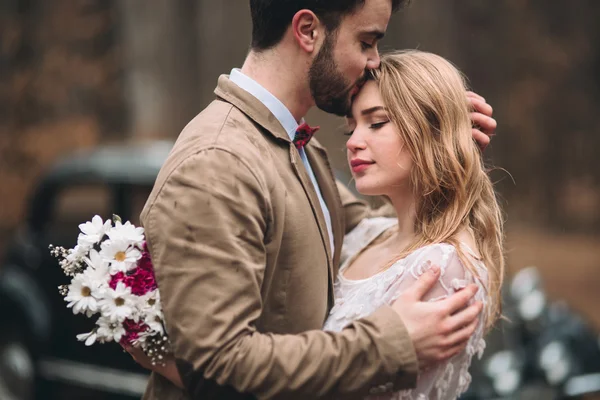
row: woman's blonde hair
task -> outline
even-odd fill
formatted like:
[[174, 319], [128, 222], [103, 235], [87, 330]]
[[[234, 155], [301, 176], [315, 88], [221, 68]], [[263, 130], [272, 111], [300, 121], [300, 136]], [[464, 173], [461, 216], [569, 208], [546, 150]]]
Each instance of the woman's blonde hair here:
[[463, 263], [477, 277], [477, 272], [469, 260], [461, 250], [458, 233], [465, 229], [472, 231], [481, 257], [488, 270], [488, 304], [487, 327], [491, 326], [501, 313], [501, 289], [504, 273], [503, 240], [503, 218], [491, 180], [486, 171], [479, 148], [472, 138], [472, 123], [470, 117], [470, 106], [466, 96], [466, 83], [460, 72], [449, 62], [440, 56], [420, 51], [411, 50], [392, 53], [382, 56], [380, 68], [372, 72], [372, 78], [377, 82], [390, 119], [395, 124], [414, 163], [410, 179], [415, 190], [416, 226], [417, 239], [399, 258], [420, 247], [434, 243], [449, 243], [455, 246]]

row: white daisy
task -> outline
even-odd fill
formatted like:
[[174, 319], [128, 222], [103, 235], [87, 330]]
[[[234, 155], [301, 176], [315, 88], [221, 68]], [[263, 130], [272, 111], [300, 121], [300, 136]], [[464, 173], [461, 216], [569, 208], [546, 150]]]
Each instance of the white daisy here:
[[115, 226], [109, 229], [106, 233], [112, 241], [122, 241], [132, 245], [136, 245], [141, 247], [144, 240], [144, 229], [141, 227], [136, 227], [128, 221], [123, 225], [120, 221], [116, 221]]
[[151, 330], [150, 335], [153, 335], [157, 332], [164, 334], [164, 329], [163, 324], [164, 316], [161, 308], [160, 299], [160, 295], [158, 289], [147, 293], [137, 298], [139, 311], [146, 325], [148, 325]]
[[100, 254], [104, 260], [110, 264], [110, 273], [113, 275], [120, 271], [122, 272], [126, 272], [135, 267], [136, 263], [142, 256], [141, 252], [136, 248], [132, 246], [127, 242], [122, 240], [108, 240], [102, 243]]
[[162, 313], [160, 301], [160, 292], [156, 289], [148, 292], [142, 296], [139, 296], [138, 302], [140, 311], [145, 312], [154, 312], [154, 313], [158, 312]]
[[125, 329], [121, 323], [112, 322], [109, 318], [103, 316], [98, 319], [97, 323], [96, 323], [98, 327], [97, 332], [97, 336], [99, 341], [106, 342], [110, 342], [112, 341], [119, 342], [126, 333]]
[[82, 233], [78, 236], [78, 243], [84, 243], [89, 245], [90, 247], [99, 242], [105, 234], [106, 232], [112, 225], [110, 219], [104, 222], [100, 216], [97, 215], [93, 217], [91, 222], [87, 222], [79, 225], [79, 227]]
[[97, 338], [97, 333], [95, 328], [94, 330], [88, 333], [80, 334], [77, 335], [77, 339], [80, 341], [85, 341], [85, 346], [90, 346], [95, 343]]
[[89, 254], [89, 257], [85, 257], [84, 261], [89, 267], [82, 273], [88, 278], [95, 283], [95, 286], [97, 290], [92, 293], [97, 299], [103, 296], [103, 291], [108, 288], [108, 283], [110, 279], [109, 268], [109, 263], [104, 260], [96, 250], [92, 249]]
[[68, 288], [68, 293], [64, 300], [68, 303], [67, 308], [73, 308], [73, 314], [84, 313], [89, 317], [99, 311], [99, 305], [97, 299], [92, 295], [98, 288], [97, 282], [90, 278], [84, 274], [78, 274], [73, 279]]
[[108, 318], [111, 323], [120, 323], [127, 319], [131, 319], [137, 322], [139, 318], [135, 309], [135, 296], [131, 294], [131, 289], [122, 282], [119, 282], [113, 291], [111, 288], [105, 289], [104, 296], [99, 302], [103, 317]]
[[147, 312], [145, 315], [144, 322], [150, 329], [152, 335], [157, 334], [164, 335], [163, 317], [162, 312], [159, 311], [155, 312]]

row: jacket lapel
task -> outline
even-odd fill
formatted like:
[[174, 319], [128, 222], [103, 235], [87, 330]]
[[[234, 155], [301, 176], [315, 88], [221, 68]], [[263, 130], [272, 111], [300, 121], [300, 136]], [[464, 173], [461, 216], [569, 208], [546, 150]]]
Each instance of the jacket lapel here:
[[304, 148], [320, 188], [321, 192], [330, 212], [333, 226], [332, 230], [334, 234], [336, 251], [334, 256], [331, 248], [324, 215], [315, 189], [297, 150], [285, 130], [274, 115], [256, 98], [230, 81], [227, 75], [221, 75], [214, 93], [222, 99], [230, 103], [244, 113], [256, 123], [264, 128], [267, 134], [289, 147], [289, 159], [296, 174], [306, 194], [319, 229], [322, 242], [328, 256], [329, 284], [329, 300], [331, 308], [333, 300], [333, 279], [334, 275], [333, 266], [339, 262], [339, 251], [341, 247], [341, 237], [342, 226], [340, 221], [339, 208], [340, 200], [327, 159], [326, 151], [314, 139]]
[[[318, 225], [322, 242], [326, 250], [328, 261], [328, 266], [331, 283], [333, 282], [332, 273], [332, 263], [333, 257], [325, 218], [314, 186], [295, 146], [292, 144], [290, 147], [290, 159], [295, 173], [300, 181], [309, 201], [314, 216]], [[312, 160], [308, 158], [320, 188], [322, 195], [325, 196], [324, 191], [322, 175], [317, 172]], [[326, 204], [329, 205], [325, 197], [324, 198]], [[325, 185], [332, 185], [330, 183]]]
[[340, 219], [344, 216], [341, 211], [342, 203], [336, 184], [335, 176], [331, 167], [326, 149], [313, 139], [310, 145], [305, 148], [308, 158], [320, 188], [321, 193], [330, 213], [334, 238], [335, 253], [331, 256], [334, 261], [334, 265], [337, 265], [343, 240], [343, 221]]
[[[330, 214], [332, 226], [333, 240], [335, 248], [333, 255], [331, 250], [324, 218], [321, 212], [322, 224], [322, 232], [323, 232], [331, 262], [330, 267], [331, 289], [338, 270], [340, 256], [343, 239], [343, 216], [341, 199], [336, 186], [333, 171], [330, 165], [326, 151], [314, 138], [309, 145], [305, 147], [305, 151], [318, 184], [322, 195]], [[333, 291], [330, 298], [333, 302]]]

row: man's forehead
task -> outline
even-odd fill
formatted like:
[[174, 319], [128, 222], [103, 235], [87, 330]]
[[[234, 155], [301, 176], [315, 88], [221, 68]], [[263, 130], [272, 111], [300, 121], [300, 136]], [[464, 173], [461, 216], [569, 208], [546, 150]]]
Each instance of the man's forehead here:
[[366, 33], [372, 32], [375, 33], [379, 32], [384, 33], [387, 28], [392, 11], [392, 0], [365, 0], [365, 3], [361, 6], [353, 13], [347, 15], [344, 22], [354, 30], [360, 31]]

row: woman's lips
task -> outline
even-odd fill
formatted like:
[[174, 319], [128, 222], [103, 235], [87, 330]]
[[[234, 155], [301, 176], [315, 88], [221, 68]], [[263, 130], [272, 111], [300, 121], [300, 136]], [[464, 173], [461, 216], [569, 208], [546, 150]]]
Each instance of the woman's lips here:
[[358, 159], [356, 160], [351, 160], [350, 165], [353, 173], [359, 173], [363, 171], [375, 162], [363, 160]]

